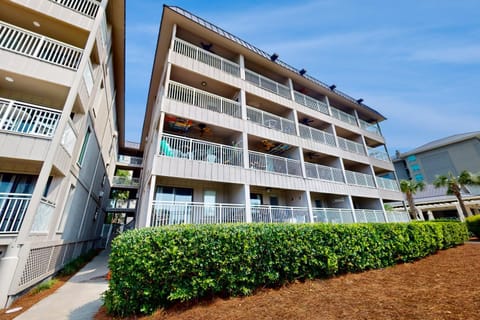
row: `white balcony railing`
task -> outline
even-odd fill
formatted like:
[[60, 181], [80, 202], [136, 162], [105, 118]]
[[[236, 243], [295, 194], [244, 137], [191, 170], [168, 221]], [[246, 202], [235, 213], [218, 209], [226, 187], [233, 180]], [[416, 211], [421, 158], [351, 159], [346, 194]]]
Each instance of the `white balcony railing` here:
[[246, 81], [247, 81], [259, 87], [272, 92], [287, 99], [291, 99], [290, 92], [290, 88], [287, 86], [281, 84], [261, 75], [254, 72], [250, 70], [246, 69], [245, 71]]
[[309, 108], [325, 114], [329, 115], [329, 111], [328, 107], [326, 103], [315, 99], [296, 91], [294, 92], [294, 96], [295, 102], [296, 102], [300, 104]]
[[142, 166], [143, 159], [140, 157], [125, 155], [118, 155], [118, 157], [117, 162], [120, 163], [133, 166]]
[[0, 234], [5, 233], [17, 233], [20, 229], [32, 195], [30, 194], [8, 193], [0, 193]]
[[252, 218], [252, 222], [277, 223], [305, 223], [310, 222], [308, 208], [304, 207], [273, 206], [265, 205], [255, 205], [251, 207]]
[[289, 134], [296, 135], [295, 130], [295, 123], [292, 121], [270, 113], [248, 106], [247, 107], [247, 116], [248, 120], [269, 128]]
[[331, 167], [307, 162], [305, 162], [306, 177], [311, 178], [324, 180], [333, 181], [344, 183], [344, 178], [341, 169]]
[[346, 151], [359, 154], [361, 155], [365, 155], [365, 150], [362, 144], [341, 137], [337, 137], [338, 141], [338, 147]]
[[284, 174], [297, 176], [301, 176], [302, 174], [300, 161], [282, 157], [278, 156], [275, 156], [259, 152], [249, 151], [249, 168], [254, 169]]
[[358, 126], [357, 122], [356, 117], [352, 115], [338, 109], [331, 106], [330, 105], [331, 114], [333, 117], [337, 119], [355, 126]]
[[380, 136], [381, 136], [381, 133], [379, 127], [377, 123], [370, 123], [364, 120], [360, 119], [359, 118], [360, 127], [367, 131], [374, 133]]
[[314, 222], [329, 223], [353, 223], [354, 221], [353, 214], [353, 210], [349, 209], [333, 208], [313, 208], [312, 210], [313, 214]]
[[240, 77], [240, 66], [235, 63], [210, 52], [206, 50], [200, 48], [188, 42], [181, 39], [176, 38], [174, 42], [173, 51], [185, 56], [203, 63], [237, 77]]
[[112, 181], [113, 185], [117, 186], [130, 187], [137, 187], [140, 185], [140, 181], [139, 178], [126, 177], [122, 176], [114, 176]]
[[237, 118], [241, 118], [241, 107], [238, 102], [219, 96], [188, 86], [172, 81], [170, 81], [168, 87], [167, 97], [174, 100], [196, 106], [205, 109], [229, 115]]
[[345, 170], [346, 179], [348, 184], [364, 186], [375, 188], [374, 180], [373, 176], [368, 174], [361, 173], [347, 170]]
[[78, 12], [91, 18], [95, 18], [100, 4], [98, 1], [92, 0], [49, 0], [51, 1]]
[[374, 148], [368, 148], [368, 155], [371, 157], [384, 161], [390, 161], [390, 159], [386, 151], [380, 149]]
[[407, 211], [386, 211], [388, 222], [410, 222], [410, 217]]
[[245, 205], [239, 204], [204, 203], [188, 202], [175, 202], [153, 201], [150, 226], [154, 227], [159, 226], [181, 224], [206, 224], [229, 223], [239, 223], [246, 222], [246, 216]]
[[137, 199], [110, 199], [108, 200], [107, 209], [136, 209]]
[[357, 223], [371, 223], [373, 222], [382, 223], [386, 222], [384, 214], [382, 210], [364, 209], [355, 209], [354, 212], [356, 219]]
[[0, 130], [21, 133], [34, 136], [38, 136], [51, 138], [54, 134], [61, 115], [61, 113], [56, 110], [16, 101], [2, 98], [0, 98]]
[[77, 70], [83, 51], [78, 48], [32, 32], [0, 21], [0, 48], [24, 55], [50, 63], [73, 70]]
[[388, 190], [396, 191], [400, 191], [398, 184], [396, 180], [380, 177], [376, 177], [378, 188]]
[[243, 167], [243, 149], [241, 148], [224, 145], [201, 140], [182, 137], [165, 133], [164, 133], [161, 139], [160, 148], [160, 154], [167, 157], [184, 158], [192, 160], [202, 161], [227, 165], [238, 166]]
[[335, 139], [334, 135], [324, 131], [310, 127], [305, 125], [299, 124], [299, 132], [301, 137], [315, 141], [324, 144], [332, 146], [336, 146]]

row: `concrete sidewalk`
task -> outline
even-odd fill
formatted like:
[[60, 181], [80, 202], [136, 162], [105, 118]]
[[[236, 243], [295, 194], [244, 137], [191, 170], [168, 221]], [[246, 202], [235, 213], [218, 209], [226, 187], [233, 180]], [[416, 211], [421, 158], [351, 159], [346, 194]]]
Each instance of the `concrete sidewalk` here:
[[54, 319], [74, 319], [83, 320], [92, 319], [99, 309], [102, 304], [101, 295], [108, 287], [107, 281], [105, 277], [108, 271], [108, 260], [109, 250], [104, 250], [54, 293], [39, 302], [22, 314], [15, 318], [19, 320]]

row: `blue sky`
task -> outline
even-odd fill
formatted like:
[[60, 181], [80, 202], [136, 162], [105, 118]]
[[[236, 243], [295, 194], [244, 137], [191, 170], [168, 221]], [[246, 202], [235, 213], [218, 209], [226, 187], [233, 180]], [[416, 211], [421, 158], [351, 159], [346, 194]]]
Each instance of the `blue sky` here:
[[[433, 140], [454, 134], [480, 130], [480, 0], [417, 0], [391, 1], [371, 0], [263, 1], [211, 1], [174, 1], [166, 4], [179, 6], [211, 22], [269, 53], [277, 52], [282, 60], [299, 69], [305, 68], [310, 75], [328, 84], [336, 84], [338, 89], [356, 98], [363, 98], [365, 104], [376, 109], [388, 119], [381, 124], [390, 154], [397, 149], [403, 152]], [[156, 0], [127, 0], [126, 121], [126, 140], [139, 141], [163, 2]]]

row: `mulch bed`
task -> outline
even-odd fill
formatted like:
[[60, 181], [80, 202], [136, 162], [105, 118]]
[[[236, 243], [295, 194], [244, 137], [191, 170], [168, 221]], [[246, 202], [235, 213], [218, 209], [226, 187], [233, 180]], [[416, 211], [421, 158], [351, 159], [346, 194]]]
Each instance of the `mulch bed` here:
[[[407, 319], [437, 320], [442, 319], [480, 319], [480, 287], [478, 279], [480, 268], [480, 243], [471, 243], [443, 251], [416, 262], [398, 265], [390, 268], [340, 276], [329, 279], [294, 283], [278, 289], [261, 289], [254, 296], [225, 299], [217, 298], [192, 305], [180, 304], [166, 310], [160, 310], [151, 316], [136, 319], [245, 319]], [[96, 316], [96, 320], [111, 319], [103, 307]]]

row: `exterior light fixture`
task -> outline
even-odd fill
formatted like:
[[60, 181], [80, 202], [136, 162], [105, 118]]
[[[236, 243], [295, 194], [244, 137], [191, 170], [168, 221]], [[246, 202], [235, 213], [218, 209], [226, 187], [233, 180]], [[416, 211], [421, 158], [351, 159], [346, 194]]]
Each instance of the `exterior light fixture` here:
[[37, 21], [33, 21], [33, 25], [36, 27], [40, 27], [40, 23]]
[[299, 72], [300, 75], [302, 76], [307, 72], [306, 69], [302, 68]]
[[364, 100], [361, 98], [357, 100], [356, 99], [357, 103], [361, 104]]
[[7, 77], [6, 75], [5, 80], [9, 82], [14, 82], [14, 79], [8, 76]]
[[279, 56], [277, 53], [273, 53], [270, 57], [271, 61], [273, 61], [273, 62], [277, 60]]
[[335, 90], [336, 86], [335, 84], [331, 84], [333, 85], [329, 86], [330, 90], [333, 90], [331, 91]]
[[204, 88], [205, 87], [207, 86], [207, 82], [206, 81], [202, 81], [201, 84]]

